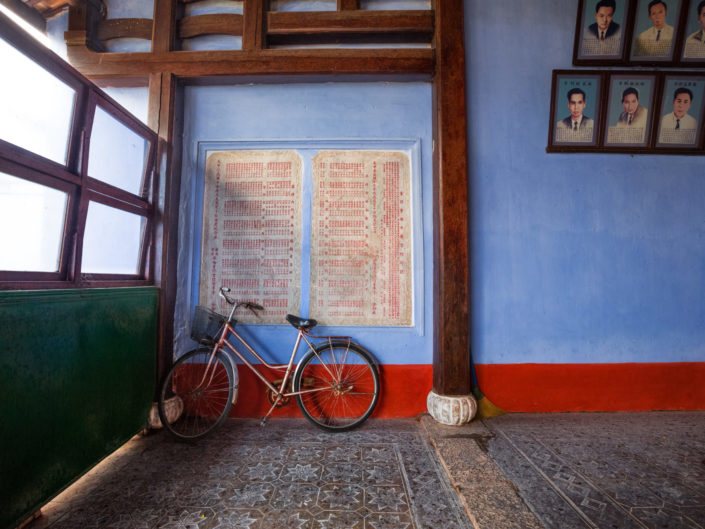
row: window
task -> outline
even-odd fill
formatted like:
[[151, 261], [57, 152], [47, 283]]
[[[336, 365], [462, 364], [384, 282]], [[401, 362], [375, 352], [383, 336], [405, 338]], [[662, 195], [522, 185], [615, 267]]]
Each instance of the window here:
[[148, 154], [148, 141], [116, 119], [98, 105], [94, 116], [91, 136], [88, 167], [88, 175], [134, 194], [141, 195], [144, 170]]
[[89, 274], [117, 274], [138, 275], [140, 266], [140, 251], [142, 236], [146, 223], [146, 218], [141, 216], [96, 202], [90, 202], [87, 213], [86, 228], [84, 233], [82, 267], [83, 272]]
[[75, 90], [21, 53], [4, 40], [0, 40], [0, 55], [5, 73], [0, 89], [0, 138], [58, 163], [65, 165], [66, 161], [76, 94]]
[[61, 246], [68, 200], [68, 193], [0, 172], [0, 225], [4, 227], [0, 232], [0, 269], [14, 271], [58, 272], [61, 254]]
[[151, 284], [153, 253], [150, 248], [153, 226], [153, 170], [157, 141], [156, 134], [65, 63], [25, 34], [0, 12], [0, 57], [9, 61], [9, 74], [0, 85], [0, 267], [0, 288], [57, 288], [95, 286]]

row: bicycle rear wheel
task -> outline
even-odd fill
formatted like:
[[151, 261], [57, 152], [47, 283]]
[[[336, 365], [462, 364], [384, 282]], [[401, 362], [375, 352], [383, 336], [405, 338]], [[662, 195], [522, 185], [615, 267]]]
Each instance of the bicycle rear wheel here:
[[[229, 358], [221, 351], [217, 351], [213, 360], [209, 363], [212, 351], [204, 347], [187, 353], [177, 360], [163, 381], [159, 394], [158, 411], [163, 426], [172, 434], [181, 440], [194, 440], [209, 433], [226, 419], [233, 403], [237, 385], [236, 374]], [[178, 419], [172, 423], [167, 420], [165, 410], [165, 401], [173, 396], [177, 396], [183, 404], [183, 411]]]
[[326, 344], [307, 354], [302, 361], [293, 382], [294, 392], [304, 392], [296, 396], [297, 404], [305, 417], [320, 428], [331, 431], [345, 431], [356, 427], [366, 420], [373, 411], [379, 398], [380, 386], [378, 371], [373, 358], [363, 349], [354, 343], [342, 342], [335, 342]]

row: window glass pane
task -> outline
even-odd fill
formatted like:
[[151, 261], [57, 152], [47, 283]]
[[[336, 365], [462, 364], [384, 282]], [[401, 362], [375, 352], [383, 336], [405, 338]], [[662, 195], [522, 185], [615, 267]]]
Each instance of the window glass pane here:
[[58, 272], [67, 200], [67, 193], [2, 173], [0, 173], [0, 247], [0, 270], [17, 271]]
[[149, 87], [106, 87], [102, 90], [115, 100], [119, 104], [127, 110], [144, 124], [147, 125], [148, 117]]
[[82, 273], [131, 274], [137, 274], [139, 265], [139, 252], [145, 218], [125, 211], [120, 210], [94, 202], [90, 202], [88, 210], [83, 244], [82, 265]]
[[140, 196], [144, 168], [149, 145], [148, 141], [121, 123], [101, 108], [97, 106], [90, 141], [90, 148], [88, 168], [88, 174], [92, 177]]
[[0, 85], [0, 138], [61, 164], [65, 164], [76, 93], [74, 89], [68, 86], [0, 38], [0, 61], [3, 71], [2, 81]]

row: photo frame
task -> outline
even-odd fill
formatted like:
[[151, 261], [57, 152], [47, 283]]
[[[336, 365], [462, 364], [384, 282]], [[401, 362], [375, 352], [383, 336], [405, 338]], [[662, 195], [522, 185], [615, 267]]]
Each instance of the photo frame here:
[[682, 48], [680, 58], [680, 62], [688, 66], [705, 66], [705, 0], [691, 0], [687, 5], [687, 10], [683, 27], [684, 32]]
[[646, 64], [660, 64], [674, 62], [674, 56], [681, 24], [681, 10], [684, 0], [636, 0], [629, 59], [631, 63]]
[[626, 48], [628, 15], [630, 12], [631, 0], [580, 0], [576, 25], [573, 64], [617, 64], [623, 62]]
[[553, 71], [549, 136], [549, 150], [553, 147], [577, 147], [588, 148], [597, 146], [598, 131], [600, 123], [602, 90], [602, 77], [600, 72], [578, 71]]
[[654, 144], [657, 149], [692, 150], [702, 149], [703, 137], [703, 124], [705, 117], [705, 75], [689, 74], [681, 74], [665, 75], [660, 101], [658, 116], [659, 120]]
[[655, 103], [657, 96], [657, 75], [652, 72], [629, 72], [627, 73], [615, 73], [609, 76], [607, 95], [607, 112], [603, 143], [606, 148], [615, 147], [644, 148], [648, 147], [650, 140]]

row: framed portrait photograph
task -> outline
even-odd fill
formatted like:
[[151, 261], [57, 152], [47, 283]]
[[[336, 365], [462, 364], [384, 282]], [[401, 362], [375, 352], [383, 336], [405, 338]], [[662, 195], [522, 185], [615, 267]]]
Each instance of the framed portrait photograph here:
[[665, 76], [658, 117], [659, 121], [655, 147], [671, 149], [698, 149], [702, 144], [703, 115], [705, 104], [705, 75], [689, 75], [679, 74]]
[[698, 63], [705, 64], [705, 0], [691, 0], [689, 4], [684, 30], [684, 37], [681, 56], [681, 62], [686, 63]]
[[551, 117], [549, 143], [549, 148], [553, 146], [575, 146], [586, 147], [595, 146], [597, 142], [598, 120], [601, 96], [601, 76], [599, 72], [576, 71], [553, 71]]
[[630, 61], [644, 63], [654, 63], [673, 62], [676, 39], [679, 30], [680, 12], [683, 0], [636, 0], [636, 4], [633, 34], [631, 44]]
[[604, 147], [647, 147], [649, 142], [655, 97], [656, 83], [656, 73], [639, 72], [634, 74], [627, 74], [615, 73], [610, 76], [609, 82], [606, 123], [604, 141]]
[[574, 49], [574, 64], [580, 64], [620, 62], [624, 59], [626, 18], [629, 11], [630, 0], [580, 0], [578, 10], [578, 18], [576, 28], [576, 37]]

